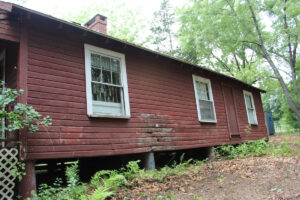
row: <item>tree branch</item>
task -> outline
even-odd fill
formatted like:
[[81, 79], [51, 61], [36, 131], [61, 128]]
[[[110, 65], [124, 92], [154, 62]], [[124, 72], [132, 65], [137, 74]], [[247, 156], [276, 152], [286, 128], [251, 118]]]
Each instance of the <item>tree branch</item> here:
[[261, 32], [258, 25], [258, 22], [255, 15], [251, 4], [249, 0], [246, 0], [247, 3], [256, 29], [260, 42], [261, 46], [260, 47], [263, 53], [264, 57], [268, 62], [271, 68], [273, 69], [274, 73], [278, 79], [279, 82], [287, 99], [288, 103], [290, 106], [290, 107], [297, 117], [299, 121], [300, 119], [300, 110], [298, 110], [295, 104], [287, 87], [287, 86], [284, 81], [273, 61], [267, 51], [264, 45], [264, 44]]
[[258, 81], [263, 80], [267, 78], [270, 78], [278, 80], [279, 79], [275, 76], [271, 76], [269, 75], [267, 76], [261, 77], [254, 80], [251, 84], [252, 85], [256, 83]]
[[241, 71], [240, 65], [235, 54], [234, 55], [233, 53], [234, 57], [238, 70]]
[[289, 60], [283, 55], [279, 53], [272, 50], [268, 50], [269, 52], [281, 58], [288, 63], [289, 63]]
[[296, 36], [296, 42], [294, 46], [294, 48], [292, 51], [291, 37], [289, 31], [288, 22], [287, 24], [286, 6], [287, 0], [284, 0], [284, 4], [285, 4], [283, 8], [284, 16], [283, 14], [284, 27], [286, 34], [288, 38], [288, 45], [289, 59], [289, 63], [291, 68], [293, 85], [294, 85], [294, 90], [297, 97], [297, 102], [299, 106], [300, 104], [300, 93], [297, 82], [295, 65], [296, 63], [296, 54], [297, 44], [298, 46], [297, 40], [298, 36]]
[[213, 54], [213, 52], [211, 52], [211, 54], [216, 60], [217, 58], [217, 61], [221, 63], [224, 69], [229, 72], [233, 75], [231, 72], [230, 68], [228, 67], [226, 63], [223, 62], [223, 61]]
[[233, 7], [228, 0], [226, 0], [227, 3], [231, 9], [231, 10], [233, 13], [235, 17], [236, 17], [240, 24], [242, 24], [247, 31], [247, 32], [253, 36], [255, 36], [255, 35], [247, 25], [243, 23], [242, 22], [239, 18]]

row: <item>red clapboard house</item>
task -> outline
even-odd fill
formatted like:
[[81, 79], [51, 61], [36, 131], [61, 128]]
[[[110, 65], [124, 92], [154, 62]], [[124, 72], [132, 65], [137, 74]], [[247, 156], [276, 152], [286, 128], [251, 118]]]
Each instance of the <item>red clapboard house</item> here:
[[127, 154], [144, 153], [150, 160], [156, 152], [216, 146], [216, 145], [240, 143], [249, 140], [259, 139], [267, 136], [262, 103], [260, 94], [264, 91], [233, 78], [133, 44], [106, 35], [107, 18], [98, 14], [83, 26], [65, 21], [13, 4], [0, 2], [0, 38], [1, 50], [6, 49], [6, 62], [5, 66], [6, 86], [25, 90], [19, 101], [31, 105], [43, 115], [51, 115], [53, 126], [43, 127], [36, 133], [21, 131], [20, 136], [20, 158], [25, 161], [27, 174], [23, 179], [20, 189], [23, 195], [35, 188], [34, 164], [37, 160], [46, 159], [92, 157]]

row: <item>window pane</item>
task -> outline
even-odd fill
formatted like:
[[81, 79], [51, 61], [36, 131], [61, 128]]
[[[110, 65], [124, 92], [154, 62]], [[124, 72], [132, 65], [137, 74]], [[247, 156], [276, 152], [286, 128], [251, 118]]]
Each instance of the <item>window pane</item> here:
[[254, 114], [254, 109], [248, 109], [248, 118], [250, 123], [252, 124], [256, 123], [255, 117]]
[[94, 67], [100, 68], [100, 56], [96, 54], [91, 54], [91, 65]]
[[121, 88], [117, 87], [110, 86], [106, 86], [106, 87], [108, 91], [108, 102], [121, 103], [120, 92], [121, 92]]
[[97, 83], [92, 83], [92, 92], [93, 100], [95, 101], [112, 102], [117, 103], [121, 103], [121, 88], [117, 87], [104, 85]]
[[101, 85], [97, 83], [92, 83], [92, 97], [94, 101], [101, 101]]
[[112, 57], [111, 61], [112, 71], [119, 72], [120, 72], [120, 63], [118, 59], [113, 59]]
[[96, 68], [92, 67], [92, 81], [102, 82], [101, 81], [101, 69]]
[[101, 57], [101, 65], [104, 70], [106, 70], [110, 71], [111, 70], [110, 65], [110, 58], [102, 56]]
[[206, 83], [204, 83], [196, 81], [196, 87], [198, 95], [198, 98], [202, 100], [210, 100], [209, 95], [208, 84]]
[[118, 85], [120, 85], [120, 73], [116, 72], [112, 72], [112, 83]]
[[252, 100], [250, 95], [245, 94], [245, 96], [247, 108], [253, 108], [253, 105]]
[[102, 70], [102, 74], [103, 78], [102, 82], [107, 83], [111, 83], [111, 72], [110, 71]]
[[213, 102], [200, 100], [199, 101], [200, 110], [201, 120], [215, 120], [213, 105]]

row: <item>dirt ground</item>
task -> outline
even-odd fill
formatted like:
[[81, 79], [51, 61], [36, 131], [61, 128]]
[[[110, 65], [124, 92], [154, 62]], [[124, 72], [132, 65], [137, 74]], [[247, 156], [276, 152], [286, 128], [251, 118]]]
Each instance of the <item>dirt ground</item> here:
[[[143, 181], [133, 188], [121, 191], [117, 195], [116, 199], [136, 199], [143, 200], [149, 199], [190, 200], [194, 199], [199, 200], [263, 200], [267, 199], [286, 200], [293, 200], [300, 199], [300, 156], [289, 157], [271, 156], [264, 156], [260, 157], [255, 157], [239, 158], [231, 160], [219, 160], [209, 162], [201, 166], [191, 167], [187, 174], [180, 177], [175, 176], [169, 177], [167, 183], [160, 183], [153, 181]], [[300, 141], [300, 134], [292, 136], [274, 136], [269, 139], [277, 144], [284, 141]], [[292, 148], [300, 148], [299, 143]]]

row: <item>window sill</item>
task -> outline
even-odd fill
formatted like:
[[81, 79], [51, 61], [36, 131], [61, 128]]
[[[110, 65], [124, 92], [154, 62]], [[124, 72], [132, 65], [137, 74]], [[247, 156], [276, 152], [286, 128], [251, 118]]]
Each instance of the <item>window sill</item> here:
[[107, 115], [103, 114], [88, 114], [88, 117], [97, 118], [110, 118], [125, 119], [130, 119], [131, 116], [125, 116], [115, 115], [111, 115], [105, 114]]
[[217, 120], [199, 120], [200, 123], [217, 123]]

